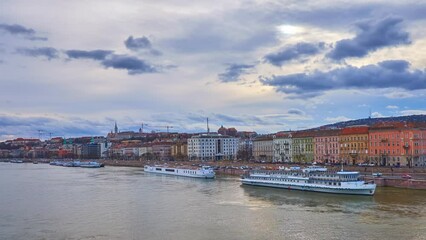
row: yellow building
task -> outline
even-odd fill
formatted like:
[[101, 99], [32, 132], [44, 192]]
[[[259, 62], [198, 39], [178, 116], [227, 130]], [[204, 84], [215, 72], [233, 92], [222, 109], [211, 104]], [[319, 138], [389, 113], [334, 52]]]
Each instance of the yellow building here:
[[187, 142], [177, 142], [173, 144], [171, 150], [171, 157], [177, 160], [187, 160], [188, 156], [188, 146]]
[[339, 156], [341, 161], [346, 164], [351, 165], [355, 165], [361, 163], [368, 163], [368, 142], [369, 142], [368, 138], [369, 130], [368, 126], [354, 126], [352, 127], [348, 127], [343, 129], [341, 133], [339, 141], [340, 147], [340, 154]]

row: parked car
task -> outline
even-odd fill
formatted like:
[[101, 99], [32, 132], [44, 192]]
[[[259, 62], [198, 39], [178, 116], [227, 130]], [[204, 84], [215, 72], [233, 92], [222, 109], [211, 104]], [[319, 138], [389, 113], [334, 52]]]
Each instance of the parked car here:
[[410, 179], [413, 177], [411, 175], [407, 174], [403, 174], [401, 177], [405, 179]]

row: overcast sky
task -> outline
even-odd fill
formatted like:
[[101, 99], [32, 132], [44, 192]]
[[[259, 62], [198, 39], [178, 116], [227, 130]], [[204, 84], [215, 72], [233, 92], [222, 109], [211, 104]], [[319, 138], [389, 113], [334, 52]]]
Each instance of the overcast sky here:
[[121, 131], [138, 130], [142, 123], [149, 124], [143, 129], [166, 131], [162, 126], [173, 126], [173, 131], [184, 132], [205, 131], [205, 119], [209, 117], [211, 130], [222, 126], [263, 133], [310, 128], [338, 121], [368, 117], [371, 110], [372, 117], [426, 114], [426, 31], [426, 1], [330, 1], [316, 0], [272, 1], [132, 0], [92, 0], [88, 1], [42, 0], [1, 0], [0, 5], [0, 140], [22, 137], [38, 137], [38, 129], [56, 136], [73, 136], [104, 135], [111, 131], [116, 120]]

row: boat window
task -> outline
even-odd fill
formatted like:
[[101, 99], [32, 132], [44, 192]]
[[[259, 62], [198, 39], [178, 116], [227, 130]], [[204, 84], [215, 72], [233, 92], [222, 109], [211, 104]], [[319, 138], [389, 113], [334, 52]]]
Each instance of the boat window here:
[[174, 172], [174, 169], [165, 169], [165, 171], [170, 172]]
[[163, 169], [159, 168], [156, 168], [157, 171], [161, 171]]

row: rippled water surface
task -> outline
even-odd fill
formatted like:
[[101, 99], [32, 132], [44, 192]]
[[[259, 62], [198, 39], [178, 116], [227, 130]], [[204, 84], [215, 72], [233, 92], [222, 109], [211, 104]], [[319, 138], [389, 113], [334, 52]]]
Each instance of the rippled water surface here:
[[153, 239], [157, 240], [174, 239], [360, 239], [426, 239], [426, 191], [407, 190], [391, 188], [379, 188], [374, 197], [354, 196], [345, 196], [284, 190], [240, 185], [238, 178], [226, 177], [219, 177], [215, 180], [195, 179], [144, 173], [142, 169], [134, 168], [107, 167], [99, 169], [68, 168], [39, 164], [22, 164], [0, 163], [0, 239]]

